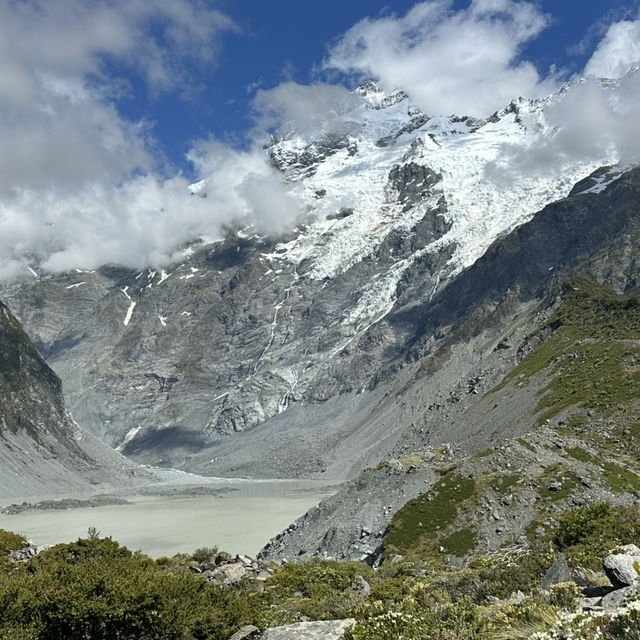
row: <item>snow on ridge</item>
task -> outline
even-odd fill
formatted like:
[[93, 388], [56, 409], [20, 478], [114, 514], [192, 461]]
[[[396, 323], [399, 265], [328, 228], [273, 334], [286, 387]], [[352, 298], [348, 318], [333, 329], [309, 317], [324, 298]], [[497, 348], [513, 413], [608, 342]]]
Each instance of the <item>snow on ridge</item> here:
[[[372, 90], [366, 101], [344, 117], [362, 124], [356, 140], [357, 153], [342, 148], [327, 157], [320, 157], [310, 178], [290, 171], [288, 178], [302, 184], [304, 203], [316, 218], [296, 239], [276, 246], [277, 257], [298, 265], [305, 260], [309, 265], [304, 276], [319, 280], [335, 277], [374, 252], [387, 235], [395, 230], [409, 231], [444, 194], [447, 207], [446, 217], [451, 226], [449, 232], [417, 254], [397, 264], [377, 281], [368, 284], [362, 292], [359, 301], [343, 322], [360, 326], [386, 314], [393, 306], [397, 283], [418, 256], [457, 243], [439, 285], [475, 262], [498, 236], [527, 221], [546, 205], [567, 195], [574, 184], [594, 171], [601, 163], [585, 162], [566, 166], [552, 175], [509, 175], [507, 185], [488, 178], [487, 169], [499, 164], [505, 148], [525, 148], [554, 133], [545, 123], [544, 108], [558, 99], [557, 95], [538, 101], [516, 99], [504, 109], [484, 121], [452, 117], [422, 117], [406, 98], [385, 101], [382, 92]], [[389, 172], [394, 165], [410, 162], [423, 165], [441, 174], [442, 178], [426, 200], [404, 213], [400, 204], [388, 202], [387, 187]], [[313, 140], [293, 135], [274, 146], [284, 154], [299, 155]], [[353, 211], [344, 217], [334, 215], [345, 209]], [[424, 122], [414, 128], [414, 122]]]
[[122, 292], [130, 302], [123, 324], [127, 327], [129, 323], [136, 305], [136, 303], [131, 297], [128, 292], [129, 287], [127, 285], [121, 290]]

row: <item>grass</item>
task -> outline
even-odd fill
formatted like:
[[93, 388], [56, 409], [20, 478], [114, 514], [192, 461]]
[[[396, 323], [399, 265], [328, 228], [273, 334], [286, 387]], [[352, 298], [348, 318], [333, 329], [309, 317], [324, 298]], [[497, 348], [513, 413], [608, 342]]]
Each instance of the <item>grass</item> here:
[[575, 459], [585, 463], [598, 464], [598, 459], [581, 447], [577, 446], [566, 448], [566, 453]]
[[630, 470], [612, 462], [607, 462], [603, 464], [603, 478], [607, 485], [614, 491], [623, 493], [640, 490], [640, 476]]
[[[547, 501], [556, 502], [563, 500], [570, 496], [575, 487], [578, 486], [580, 481], [574, 473], [560, 466], [557, 466], [548, 468], [539, 478], [539, 486], [538, 490], [541, 497]], [[563, 485], [557, 490], [551, 489], [550, 486], [553, 480], [559, 480]]]
[[397, 553], [403, 553], [418, 542], [421, 538], [426, 537], [431, 540], [436, 537], [455, 521], [460, 506], [475, 495], [476, 486], [474, 480], [450, 472], [435, 484], [432, 490], [409, 501], [395, 514], [390, 523], [388, 533], [384, 541], [385, 550], [393, 548]]
[[525, 440], [522, 438], [518, 438], [517, 441], [520, 445], [532, 452], [534, 453], [537, 451], [535, 447], [529, 442]]
[[614, 293], [606, 288], [583, 279], [573, 279], [564, 287], [564, 298], [548, 322], [529, 338], [539, 338], [549, 334], [540, 345], [533, 349], [493, 391], [497, 391], [509, 382], [518, 385], [527, 385], [532, 377], [543, 372], [551, 378], [548, 383], [540, 392], [541, 398], [535, 410], [539, 425], [566, 410], [581, 408], [594, 408], [606, 411], [618, 405], [630, 402], [640, 395], [640, 300]]
[[493, 478], [490, 482], [490, 486], [496, 491], [501, 494], [506, 495], [514, 485], [516, 485], [520, 479], [520, 477], [514, 474], [499, 474]]
[[458, 557], [463, 557], [475, 549], [478, 543], [476, 530], [470, 526], [459, 530], [440, 540], [440, 545], [444, 548], [445, 552]]

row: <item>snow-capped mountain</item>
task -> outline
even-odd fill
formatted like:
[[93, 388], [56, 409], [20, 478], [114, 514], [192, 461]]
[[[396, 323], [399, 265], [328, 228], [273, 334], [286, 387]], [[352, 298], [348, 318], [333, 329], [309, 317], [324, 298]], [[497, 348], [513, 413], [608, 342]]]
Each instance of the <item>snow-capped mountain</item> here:
[[[493, 244], [549, 204], [567, 196], [574, 186], [612, 158], [600, 162], [567, 160], [560, 172], [503, 171], [502, 158], [513, 148], [524, 150], [556, 135], [544, 112], [557, 96], [541, 101], [518, 100], [482, 121], [463, 116], [432, 117], [416, 108], [402, 90], [387, 95], [370, 83], [359, 88], [357, 104], [327, 119], [318, 130], [299, 132], [292, 125], [277, 131], [265, 152], [305, 211], [297, 226], [283, 238], [267, 238], [248, 225], [230, 232], [225, 240], [193, 251], [182, 263], [142, 272], [113, 267], [54, 276], [38, 275], [32, 282], [4, 288], [3, 294], [61, 378], [76, 420], [113, 446], [141, 460], [181, 466], [206, 473], [311, 474], [338, 465], [344, 476], [395, 444], [406, 425], [374, 409], [407, 368], [410, 345], [434, 337], [423, 335], [431, 303], [441, 303], [448, 287]], [[596, 195], [621, 174], [601, 172], [581, 190]], [[206, 196], [207, 181], [191, 185], [193, 195]]]
[[371, 82], [357, 90], [364, 99], [358, 107], [326, 123], [323, 132], [301, 135], [292, 130], [268, 149], [273, 163], [291, 182], [301, 186], [296, 192], [313, 220], [288, 242], [279, 244], [267, 258], [303, 266], [306, 277], [318, 280], [332, 279], [373, 254], [378, 246], [392, 233], [408, 234], [429, 212], [439, 208], [446, 229], [421, 249], [402, 259], [361, 290], [359, 301], [345, 320], [349, 325], [366, 326], [393, 308], [397, 287], [404, 274], [421, 257], [450, 247], [453, 251], [437, 278], [436, 290], [483, 254], [496, 237], [525, 222], [545, 205], [567, 195], [575, 183], [612, 158], [604, 158], [602, 162], [567, 162], [562, 171], [551, 176], [512, 171], [508, 177], [500, 176], [501, 155], [507, 147], [524, 149], [555, 133], [545, 121], [545, 109], [557, 96], [541, 101], [518, 99], [483, 121], [467, 117], [430, 117], [413, 106], [403, 90], [387, 95]]

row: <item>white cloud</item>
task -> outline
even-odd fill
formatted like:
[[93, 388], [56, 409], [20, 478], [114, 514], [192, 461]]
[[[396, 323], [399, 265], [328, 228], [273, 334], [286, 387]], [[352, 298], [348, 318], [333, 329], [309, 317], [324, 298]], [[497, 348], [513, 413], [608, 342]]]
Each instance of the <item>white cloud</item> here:
[[17, 85], [24, 85], [29, 79], [32, 92], [36, 91], [39, 73], [63, 77], [85, 77], [89, 74], [102, 75], [106, 55], [141, 70], [151, 85], [158, 89], [184, 85], [189, 70], [185, 61], [203, 60], [213, 64], [220, 45], [220, 35], [225, 31], [235, 29], [234, 23], [203, 0], [112, 0], [105, 2], [94, 0], [28, 0], [24, 1], [0, 0], [0, 67], [9, 66], [13, 69]]
[[619, 163], [624, 166], [640, 163], [640, 129], [637, 124], [640, 120], [640, 70], [634, 67], [640, 63], [640, 21], [621, 20], [610, 25], [585, 67], [582, 80], [573, 82], [544, 109], [546, 122], [554, 132], [551, 136], [546, 135], [533, 138], [527, 147], [511, 145], [502, 148], [500, 160], [487, 166], [487, 177], [493, 180], [507, 181], [517, 173], [550, 174], [560, 172], [568, 165], [578, 162], [589, 162], [602, 165]]
[[545, 175], [563, 172], [567, 166], [589, 162], [602, 165], [619, 163], [623, 165], [637, 164], [640, 160], [640, 130], [636, 124], [640, 119], [640, 73], [633, 73], [620, 80], [615, 88], [594, 78], [588, 78], [572, 85], [544, 110], [546, 121], [554, 133], [533, 138], [528, 146], [510, 145], [503, 148], [500, 155], [500, 160], [487, 167], [487, 178], [498, 182], [507, 181], [516, 174]]
[[178, 177], [167, 179], [157, 175], [158, 161], [148, 125], [127, 120], [118, 111], [110, 97], [121, 92], [123, 86], [112, 70], [125, 67], [146, 81], [149, 89], [156, 92], [189, 86], [189, 70], [198, 64], [215, 65], [222, 32], [235, 29], [233, 22], [203, 0], [94, 0], [19, 1], [0, 0], [0, 207], [0, 277], [26, 272], [26, 264], [37, 262], [47, 269], [92, 268], [106, 262], [120, 262], [134, 267], [170, 260], [177, 246], [204, 233], [219, 234], [225, 212], [211, 209], [215, 201], [189, 197], [186, 178]]
[[301, 213], [301, 208], [296, 197], [296, 185], [285, 185], [282, 176], [268, 164], [264, 151], [258, 146], [246, 151], [239, 151], [216, 141], [200, 142], [191, 152], [189, 157], [206, 183], [207, 200], [212, 201], [211, 208], [219, 223], [236, 218], [242, 218], [255, 225], [262, 231], [268, 233], [279, 233], [291, 225]]
[[202, 144], [193, 157], [206, 181], [208, 197], [190, 196], [186, 178], [176, 177], [164, 181], [153, 175], [144, 175], [129, 179], [122, 184], [95, 181], [86, 183], [71, 191], [55, 189], [24, 190], [12, 198], [0, 200], [0, 279], [25, 274], [27, 265], [36, 263], [46, 270], [61, 271], [77, 268], [92, 269], [106, 263], [116, 263], [135, 268], [165, 265], [182, 256], [178, 248], [186, 242], [203, 239], [209, 241], [220, 239], [227, 224], [236, 218], [256, 224], [264, 232], [278, 232], [288, 228], [300, 213], [296, 198], [288, 192], [277, 173], [266, 164], [262, 150], [240, 152], [214, 142]]
[[585, 67], [585, 75], [601, 78], [619, 78], [625, 75], [633, 65], [640, 63], [640, 20], [632, 21], [625, 20], [612, 24]]
[[467, 9], [454, 12], [452, 0], [433, 0], [416, 4], [404, 17], [368, 18], [357, 23], [333, 46], [324, 67], [368, 79], [378, 79], [386, 89], [403, 88], [424, 111], [430, 114], [451, 114], [485, 116], [519, 96], [535, 97], [549, 94], [557, 86], [553, 78], [542, 79], [532, 64], [518, 59], [520, 48], [545, 28], [548, 19], [531, 3], [512, 0], [473, 0]]
[[332, 120], [350, 110], [360, 103], [360, 97], [339, 85], [317, 83], [309, 85], [303, 85], [293, 82], [285, 82], [272, 89], [258, 91], [253, 101], [253, 106], [256, 117], [256, 134], [259, 135], [267, 131], [279, 128], [290, 123], [295, 123], [295, 130], [303, 134], [311, 130], [319, 130], [330, 125]]
[[152, 164], [148, 151], [152, 143], [145, 126], [128, 121], [119, 114], [108, 96], [120, 90], [118, 80], [107, 73], [108, 63], [114, 61], [144, 76], [153, 92], [183, 86], [188, 82], [188, 70], [194, 61], [214, 64], [221, 32], [235, 28], [231, 20], [211, 8], [202, 0], [112, 0], [105, 2], [94, 0], [28, 0], [24, 1], [0, 0], [0, 186], [0, 197], [29, 188], [38, 189], [53, 185], [59, 189], [71, 189], [91, 180], [121, 182], [135, 170], [148, 170]]

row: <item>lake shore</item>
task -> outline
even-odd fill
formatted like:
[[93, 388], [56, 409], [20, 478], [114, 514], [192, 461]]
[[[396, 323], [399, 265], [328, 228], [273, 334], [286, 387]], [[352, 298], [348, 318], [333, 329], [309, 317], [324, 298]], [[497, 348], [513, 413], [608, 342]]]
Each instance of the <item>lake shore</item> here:
[[94, 527], [104, 535], [112, 537], [133, 550], [139, 550], [153, 557], [193, 552], [196, 548], [216, 546], [229, 552], [254, 555], [274, 536], [326, 496], [334, 492], [337, 488], [321, 481], [293, 480], [204, 479], [204, 483], [198, 484], [199, 477], [190, 474], [180, 475], [178, 483], [171, 482], [172, 473], [163, 482], [141, 487], [135, 492], [129, 491], [83, 498], [71, 498], [30, 503], [23, 510], [19, 504], [14, 512], [0, 514], [0, 528], [20, 533], [41, 546], [71, 541], [85, 536], [89, 527]]

